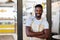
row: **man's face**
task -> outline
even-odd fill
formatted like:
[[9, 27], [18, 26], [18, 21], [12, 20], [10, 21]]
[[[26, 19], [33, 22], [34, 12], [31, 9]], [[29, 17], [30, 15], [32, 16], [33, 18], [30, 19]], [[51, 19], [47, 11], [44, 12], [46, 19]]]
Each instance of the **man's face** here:
[[37, 17], [41, 17], [43, 10], [42, 8], [38, 7], [36, 7], [35, 10], [35, 16]]

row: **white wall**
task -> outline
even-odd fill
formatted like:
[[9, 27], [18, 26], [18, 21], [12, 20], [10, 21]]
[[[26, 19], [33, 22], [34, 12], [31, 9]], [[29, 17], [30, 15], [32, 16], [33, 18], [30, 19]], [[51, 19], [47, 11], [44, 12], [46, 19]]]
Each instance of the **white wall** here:
[[0, 2], [4, 2], [8, 0], [0, 0]]

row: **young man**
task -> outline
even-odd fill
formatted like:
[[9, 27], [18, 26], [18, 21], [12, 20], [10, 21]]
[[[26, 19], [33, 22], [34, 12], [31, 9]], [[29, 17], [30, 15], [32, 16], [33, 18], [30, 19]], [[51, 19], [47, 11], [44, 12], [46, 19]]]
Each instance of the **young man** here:
[[49, 25], [46, 19], [41, 17], [42, 15], [43, 9], [42, 5], [39, 4], [35, 6], [35, 16], [31, 16], [31, 17], [27, 19], [26, 26], [26, 33], [29, 38], [30, 36], [30, 40], [47, 40], [49, 37]]

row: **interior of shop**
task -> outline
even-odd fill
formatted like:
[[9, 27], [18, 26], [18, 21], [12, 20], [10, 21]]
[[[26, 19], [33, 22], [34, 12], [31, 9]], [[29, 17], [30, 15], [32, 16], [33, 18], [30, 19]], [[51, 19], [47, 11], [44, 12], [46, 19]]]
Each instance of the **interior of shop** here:
[[[60, 38], [59, 34], [60, 36], [60, 13], [59, 15], [60, 11], [60, 0], [41, 0], [43, 1], [39, 0], [38, 1], [36, 0], [23, 0], [22, 3], [23, 4], [19, 3], [22, 1], [19, 2], [19, 0], [18, 1], [19, 4], [18, 5], [19, 7], [18, 8], [19, 12], [18, 12], [19, 16], [18, 14], [18, 17], [17, 16], [17, 0], [0, 0], [0, 40], [17, 40], [17, 29], [17, 25], [21, 26], [19, 25], [23, 24], [23, 28], [20, 28], [19, 27], [19, 31], [20, 33], [20, 29], [23, 29], [23, 40], [29, 40], [29, 36], [28, 38], [26, 35], [25, 29], [26, 31], [25, 27], [26, 19], [30, 17], [32, 14], [34, 17], [34, 6], [37, 4], [42, 4], [43, 8], [43, 13], [42, 17], [44, 18], [47, 18], [48, 21], [50, 26], [49, 25], [51, 32], [51, 40], [58, 40]], [[24, 13], [22, 15], [23, 18], [23, 23], [20, 23], [20, 19], [19, 20], [19, 24], [17, 24], [17, 18], [19, 18], [22, 17], [20, 16], [21, 14], [19, 14], [20, 13], [20, 12]], [[22, 11], [19, 9], [21, 9], [20, 6], [21, 8], [20, 4], [21, 5], [23, 6]], [[20, 34], [18, 34], [18, 35], [22, 35]], [[49, 5], [50, 4], [52, 5]], [[46, 16], [47, 16], [48, 17], [46, 17]], [[49, 16], [50, 16], [50, 17], [49, 18]]]
[[17, 0], [0, 0], [0, 40], [17, 40]]

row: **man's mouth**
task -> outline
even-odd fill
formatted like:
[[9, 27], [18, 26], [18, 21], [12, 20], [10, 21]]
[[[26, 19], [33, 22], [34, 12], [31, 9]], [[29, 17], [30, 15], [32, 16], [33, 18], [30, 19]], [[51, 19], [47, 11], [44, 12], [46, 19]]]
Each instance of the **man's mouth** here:
[[40, 14], [36, 13], [35, 15], [37, 18], [41, 18], [41, 15], [43, 14], [38, 13]]
[[40, 14], [35, 14], [38, 16], [40, 16]]

